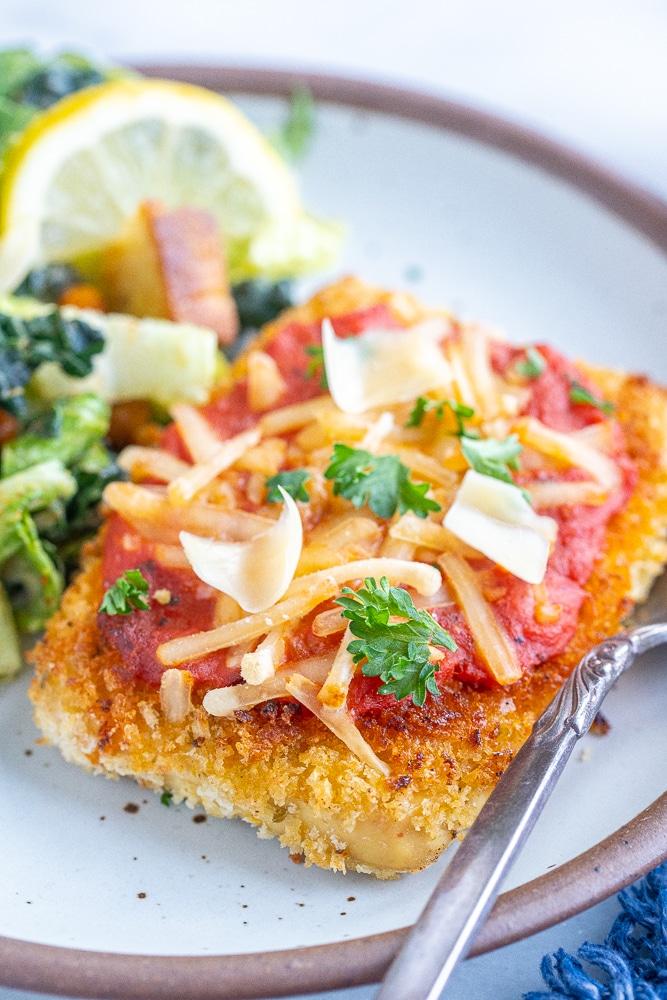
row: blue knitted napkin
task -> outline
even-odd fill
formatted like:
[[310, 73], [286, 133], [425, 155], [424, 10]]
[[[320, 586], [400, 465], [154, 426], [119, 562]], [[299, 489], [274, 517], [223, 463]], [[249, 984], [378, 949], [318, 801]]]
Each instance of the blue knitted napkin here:
[[[542, 976], [549, 991], [524, 993], [523, 1000], [667, 1000], [667, 861], [633, 886], [621, 892], [618, 897], [622, 909], [603, 945], [585, 942], [578, 951], [579, 959], [561, 949], [543, 958], [541, 965]], [[595, 967], [603, 973], [600, 980], [591, 967]]]

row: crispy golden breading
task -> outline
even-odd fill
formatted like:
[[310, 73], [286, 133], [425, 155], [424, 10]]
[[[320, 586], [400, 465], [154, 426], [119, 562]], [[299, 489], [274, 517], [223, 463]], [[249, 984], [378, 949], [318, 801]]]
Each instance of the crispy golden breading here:
[[[292, 701], [271, 701], [228, 719], [209, 716], [201, 706], [201, 694], [193, 690], [193, 709], [184, 722], [168, 723], [160, 709], [159, 693], [123, 674], [121, 655], [106, 644], [96, 625], [96, 613], [102, 594], [99, 542], [88, 550], [83, 571], [71, 588], [33, 655], [36, 673], [31, 690], [37, 724], [68, 760], [111, 776], [130, 775], [149, 788], [171, 790], [175, 800], [202, 806], [214, 816], [238, 816], [256, 825], [261, 837], [277, 836], [292, 853], [303, 855], [305, 862], [343, 871], [350, 869], [386, 877], [424, 868], [469, 825], [559, 685], [586, 650], [618, 629], [635, 600], [642, 598], [667, 558], [667, 393], [644, 378], [587, 369], [602, 395], [616, 405], [616, 416], [626, 432], [629, 453], [639, 468], [639, 483], [626, 509], [609, 523], [604, 550], [587, 585], [578, 631], [564, 653], [546, 662], [530, 676], [505, 689], [483, 690], [450, 680], [439, 698], [429, 698], [423, 708], [388, 697], [385, 711], [356, 719], [364, 739], [392, 768], [389, 780], [360, 762], [326, 727]], [[389, 295], [346, 280], [287, 316], [307, 321], [384, 300], [405, 320], [413, 322], [425, 315], [411, 298]]]

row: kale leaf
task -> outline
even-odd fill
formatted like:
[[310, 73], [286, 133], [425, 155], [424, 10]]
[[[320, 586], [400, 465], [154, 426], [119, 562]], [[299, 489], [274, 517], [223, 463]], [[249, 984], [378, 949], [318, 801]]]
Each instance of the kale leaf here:
[[65, 320], [59, 311], [53, 310], [45, 315], [27, 319], [0, 313], [0, 406], [19, 418], [26, 414], [25, 388], [34, 370], [46, 361], [56, 363], [68, 375], [81, 378], [91, 374], [93, 366], [92, 358], [104, 349], [104, 337], [99, 331], [79, 319]]

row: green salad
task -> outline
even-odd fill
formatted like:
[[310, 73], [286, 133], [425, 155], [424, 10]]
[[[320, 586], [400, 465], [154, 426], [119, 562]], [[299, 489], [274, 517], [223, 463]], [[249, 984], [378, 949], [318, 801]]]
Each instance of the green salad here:
[[[22, 636], [38, 633], [58, 606], [64, 587], [77, 566], [82, 544], [96, 533], [101, 523], [100, 502], [106, 484], [125, 475], [117, 463], [110, 430], [114, 408], [125, 402], [143, 400], [149, 420], [159, 424], [167, 419], [169, 406], [178, 399], [203, 404], [225, 372], [227, 361], [263, 325], [292, 303], [292, 279], [260, 274], [231, 287], [240, 335], [222, 351], [215, 333], [202, 325], [59, 304], [70, 290], [90, 280], [74, 260], [51, 260], [33, 268], [8, 295], [0, 296], [0, 679], [14, 675], [21, 667]], [[24, 48], [0, 52], [0, 165], [39, 114], [73, 92], [108, 81], [134, 76], [123, 69], [97, 66], [82, 56], [68, 53], [45, 59]], [[284, 161], [294, 162], [306, 152], [313, 132], [315, 109], [309, 94], [302, 89], [295, 92], [285, 120], [269, 139]]]

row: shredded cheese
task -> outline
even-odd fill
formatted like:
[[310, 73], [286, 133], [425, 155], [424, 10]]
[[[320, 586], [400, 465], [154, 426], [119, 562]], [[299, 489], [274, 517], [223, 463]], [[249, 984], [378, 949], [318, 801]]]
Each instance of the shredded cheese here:
[[343, 709], [333, 709], [321, 704], [317, 698], [318, 688], [316, 684], [295, 672], [287, 681], [285, 686], [287, 691], [313, 713], [328, 728], [365, 764], [387, 778], [391, 770], [375, 753], [361, 735], [349, 714]]
[[312, 582], [310, 586], [295, 594], [291, 595], [267, 610], [247, 616], [237, 621], [209, 630], [179, 637], [162, 644], [157, 649], [157, 656], [161, 663], [170, 666], [178, 664], [267, 634], [271, 629], [295, 619], [300, 619], [315, 607], [334, 596], [338, 591], [338, 584], [333, 578], [325, 576]]
[[259, 428], [252, 428], [218, 444], [205, 461], [199, 462], [170, 483], [168, 493], [170, 501], [175, 504], [186, 504], [222, 472], [230, 467], [252, 447], [258, 444], [261, 436]]
[[482, 589], [473, 570], [465, 560], [454, 553], [442, 553], [438, 558], [438, 562], [447, 578], [466, 619], [479, 653], [485, 661], [492, 676], [499, 684], [508, 685], [520, 679], [522, 673], [513, 644], [498, 621], [491, 607], [484, 597]]
[[259, 421], [259, 427], [263, 434], [267, 436], [289, 433], [302, 427], [321, 416], [325, 412], [332, 409], [334, 404], [328, 395], [290, 405], [264, 414]]
[[315, 617], [311, 626], [313, 634], [317, 636], [324, 637], [344, 631], [348, 622], [342, 616], [342, 611], [340, 607], [335, 608], [322, 612]]
[[372, 558], [335, 566], [323, 571], [296, 578], [287, 590], [287, 596], [295, 595], [325, 579], [332, 579], [338, 584], [346, 584], [354, 580], [370, 577], [380, 580], [384, 575], [393, 586], [402, 583], [427, 596], [436, 592], [441, 584], [441, 574], [434, 566], [424, 563], [403, 561], [399, 559], [379, 558]]
[[262, 350], [256, 349], [249, 352], [247, 358], [247, 393], [249, 409], [255, 412], [261, 412], [275, 406], [287, 387], [275, 359]]
[[474, 406], [477, 413], [485, 420], [492, 419], [497, 415], [500, 409], [495, 377], [491, 368], [489, 352], [489, 337], [487, 332], [477, 325], [465, 325], [462, 330], [461, 345], [463, 362], [471, 384], [476, 402]]
[[136, 446], [131, 445], [125, 448], [118, 456], [118, 465], [126, 471], [135, 479], [150, 478], [164, 483], [168, 483], [187, 472], [190, 466], [169, 452], [156, 448]]
[[287, 694], [285, 683], [295, 670], [317, 683], [321, 683], [329, 672], [333, 658], [332, 654], [295, 662], [258, 685], [244, 684], [212, 689], [205, 694], [202, 704], [208, 714], [219, 717], [231, 717], [235, 711], [251, 708], [268, 700], [283, 697]]
[[391, 433], [394, 427], [394, 415], [390, 412], [386, 411], [381, 413], [377, 420], [372, 423], [366, 434], [362, 439], [359, 446], [360, 448], [369, 452], [375, 454], [385, 440]]
[[341, 643], [336, 653], [331, 670], [317, 696], [319, 701], [324, 705], [333, 709], [340, 709], [345, 705], [350, 683], [356, 671], [356, 665], [347, 647], [353, 638], [349, 625], [348, 625]]
[[105, 489], [103, 498], [106, 505], [117, 512], [126, 520], [145, 538], [166, 545], [173, 545], [179, 543], [179, 532], [185, 531], [210, 537], [236, 541], [241, 541], [255, 536], [275, 523], [273, 520], [241, 510], [228, 511], [217, 505], [201, 502], [194, 502], [177, 508], [171, 504], [165, 492], [158, 487], [146, 487], [124, 482], [111, 482]]
[[277, 665], [284, 659], [285, 651], [284, 630], [279, 628], [267, 634], [254, 651], [246, 653], [241, 660], [241, 676], [249, 685], [257, 685], [267, 680], [275, 674]]
[[452, 373], [454, 387], [459, 402], [475, 411], [478, 403], [474, 389], [467, 371], [461, 343], [453, 339], [446, 344], [446, 353]]
[[586, 471], [599, 483], [606, 495], [617, 487], [620, 479], [618, 468], [611, 459], [581, 437], [577, 437], [552, 430], [535, 418], [530, 417], [517, 420], [514, 425], [514, 429], [524, 445], [531, 447], [545, 455]]
[[419, 518], [410, 511], [403, 515], [389, 528], [389, 537], [417, 546], [428, 548], [437, 551], [451, 550], [468, 557], [479, 556], [479, 551], [463, 541], [448, 528], [429, 520]]
[[180, 435], [194, 462], [198, 463], [207, 461], [221, 443], [221, 439], [199, 410], [188, 404], [180, 402], [173, 405], [169, 411], [178, 429]]
[[607, 491], [597, 483], [590, 480], [583, 481], [538, 481], [531, 484], [528, 490], [534, 509], [541, 509], [578, 504], [593, 506], [600, 505], [606, 501]]

